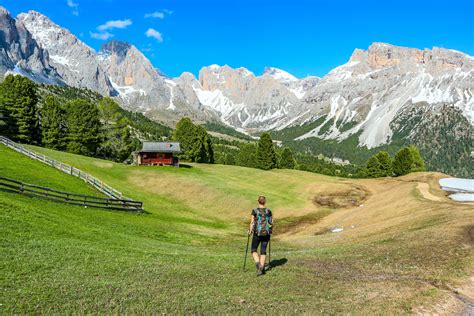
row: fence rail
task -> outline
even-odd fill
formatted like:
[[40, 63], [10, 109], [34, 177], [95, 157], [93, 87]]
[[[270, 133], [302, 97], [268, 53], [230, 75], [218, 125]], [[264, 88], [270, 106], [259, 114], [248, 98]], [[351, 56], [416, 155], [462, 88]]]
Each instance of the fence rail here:
[[42, 154], [38, 153], [3, 136], [0, 136], [0, 143], [16, 151], [33, 159], [37, 160], [62, 171], [73, 176], [78, 177], [91, 185], [104, 194], [111, 198], [116, 199], [123, 200], [127, 200], [134, 201], [126, 197], [119, 191], [113, 188], [97, 178], [91, 175], [72, 166], [68, 165]]
[[142, 202], [126, 199], [104, 198], [97, 197], [66, 192], [53, 189], [32, 184], [25, 183], [4, 177], [0, 177], [0, 189], [48, 199], [51, 200], [63, 202], [70, 204], [77, 205], [120, 210], [133, 211], [143, 211], [143, 204]]

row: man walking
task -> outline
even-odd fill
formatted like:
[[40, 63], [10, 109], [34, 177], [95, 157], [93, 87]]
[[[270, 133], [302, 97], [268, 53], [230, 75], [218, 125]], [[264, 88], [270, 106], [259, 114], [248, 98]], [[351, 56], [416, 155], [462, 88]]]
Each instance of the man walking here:
[[[265, 273], [265, 269], [266, 251], [272, 232], [273, 219], [272, 218], [272, 213], [270, 209], [266, 208], [266, 198], [263, 196], [259, 196], [258, 201], [258, 208], [253, 209], [251, 215], [251, 221], [249, 231], [249, 235], [253, 234], [252, 240], [251, 249], [252, 256], [256, 264], [257, 276], [261, 276]], [[260, 244], [260, 255], [257, 254], [257, 249]]]

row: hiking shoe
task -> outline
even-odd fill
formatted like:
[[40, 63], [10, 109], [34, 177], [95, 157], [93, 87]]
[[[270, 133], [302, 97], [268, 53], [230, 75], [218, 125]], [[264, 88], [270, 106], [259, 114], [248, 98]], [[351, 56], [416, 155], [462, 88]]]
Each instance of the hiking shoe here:
[[256, 270], [257, 276], [260, 276], [262, 274], [261, 271], [261, 267], [259, 263], [256, 263]]

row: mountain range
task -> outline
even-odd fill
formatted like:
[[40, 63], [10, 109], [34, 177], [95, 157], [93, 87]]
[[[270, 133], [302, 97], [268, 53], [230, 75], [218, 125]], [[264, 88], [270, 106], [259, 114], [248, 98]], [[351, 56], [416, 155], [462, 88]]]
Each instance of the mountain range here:
[[[244, 68], [232, 68], [226, 65], [211, 65], [201, 69], [197, 78], [187, 71], [177, 78], [167, 77], [158, 69], [132, 44], [113, 40], [105, 44], [96, 52], [68, 30], [54, 23], [46, 16], [34, 11], [20, 14], [14, 19], [5, 8], [0, 7], [0, 77], [12, 73], [24, 75], [38, 82], [86, 88], [114, 98], [126, 109], [140, 112], [153, 119], [171, 125], [184, 115], [198, 122], [219, 122], [248, 134], [271, 131], [282, 140], [304, 146], [306, 150], [317, 151], [321, 142], [342, 143], [350, 141], [353, 146], [370, 149], [389, 145], [394, 142], [415, 143], [430, 157], [449, 154], [453, 164], [472, 164], [472, 131], [474, 123], [474, 57], [454, 50], [435, 47], [423, 50], [396, 46], [383, 43], [373, 43], [367, 50], [355, 49], [348, 62], [334, 69], [322, 78], [312, 76], [300, 79], [280, 69], [268, 67], [259, 76]], [[472, 167], [463, 170], [462, 175], [471, 175]]]

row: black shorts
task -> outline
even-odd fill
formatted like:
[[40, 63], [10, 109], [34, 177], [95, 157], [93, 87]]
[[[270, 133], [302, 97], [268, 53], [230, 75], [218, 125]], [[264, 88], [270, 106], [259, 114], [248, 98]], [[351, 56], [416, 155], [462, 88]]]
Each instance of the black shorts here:
[[253, 234], [252, 242], [251, 247], [251, 252], [257, 252], [257, 247], [258, 249], [259, 244], [261, 244], [260, 253], [262, 255], [266, 255], [266, 250], [268, 243], [270, 239], [270, 235], [264, 236], [258, 236], [255, 234]]

